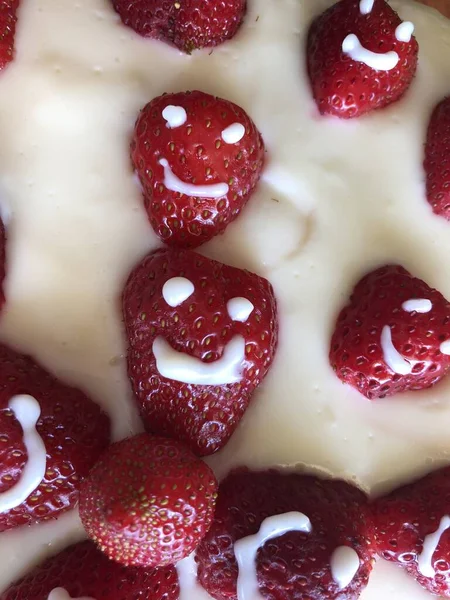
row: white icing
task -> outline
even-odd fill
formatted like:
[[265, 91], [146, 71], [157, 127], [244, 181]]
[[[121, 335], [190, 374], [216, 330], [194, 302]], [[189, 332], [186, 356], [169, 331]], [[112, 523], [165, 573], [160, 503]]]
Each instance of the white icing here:
[[396, 28], [395, 35], [396, 39], [401, 42], [410, 43], [415, 27], [413, 23], [408, 21], [404, 21]]
[[407, 312], [427, 313], [432, 310], [432, 302], [428, 299], [411, 299], [404, 302], [402, 305], [403, 310]]
[[385, 53], [376, 53], [364, 48], [355, 34], [350, 34], [343, 40], [342, 47], [343, 52], [347, 54], [354, 60], [365, 64], [375, 70], [384, 71], [392, 70], [398, 64], [399, 58], [398, 54], [394, 51], [390, 51]]
[[384, 326], [381, 335], [381, 345], [385, 362], [395, 373], [402, 375], [410, 374], [412, 370], [412, 365], [398, 352], [393, 343], [391, 329], [389, 326]]
[[262, 523], [258, 533], [239, 540], [234, 544], [234, 549], [239, 571], [237, 585], [237, 596], [238, 600], [260, 600], [262, 597], [258, 589], [256, 562], [257, 551], [261, 547], [268, 541], [281, 536], [288, 532], [295, 531], [310, 533], [312, 529], [311, 523], [308, 517], [302, 513], [298, 512], [290, 512], [266, 518]]
[[446, 355], [450, 355], [450, 340], [445, 340], [447, 341], [442, 342], [440, 346], [440, 352]]
[[221, 136], [224, 142], [228, 144], [233, 144], [237, 143], [242, 140], [245, 134], [245, 128], [242, 124], [238, 123], [234, 123], [222, 131]]
[[177, 563], [176, 568], [178, 576], [180, 588], [180, 595], [179, 600], [205, 600], [210, 600], [210, 597], [200, 584], [198, 581], [197, 576], [198, 567], [194, 557], [195, 556], [195, 552], [188, 557]]
[[162, 158], [159, 162], [164, 168], [164, 184], [167, 189], [193, 197], [218, 199], [226, 195], [229, 190], [228, 184], [224, 183], [205, 185], [197, 185], [184, 182], [175, 175], [171, 169], [167, 160]]
[[336, 582], [340, 589], [344, 589], [351, 583], [359, 568], [360, 564], [360, 560], [356, 551], [352, 548], [348, 546], [339, 546], [332, 554], [330, 563], [333, 580]]
[[230, 317], [233, 321], [246, 322], [250, 315], [254, 311], [254, 306], [248, 299], [241, 297], [235, 297], [228, 301], [227, 306], [227, 310]]
[[208, 363], [187, 354], [175, 351], [162, 336], [158, 336], [153, 343], [153, 352], [155, 356], [157, 369], [163, 377], [184, 383], [200, 385], [219, 385], [235, 383], [241, 380], [243, 365], [245, 358], [245, 339], [236, 334], [226, 346], [220, 359]]
[[22, 427], [24, 444], [28, 455], [28, 459], [24, 467], [19, 480], [14, 486], [4, 493], [0, 494], [0, 513], [10, 510], [18, 506], [27, 499], [40, 484], [45, 476], [46, 466], [46, 449], [43, 441], [36, 429], [36, 425], [41, 413], [39, 404], [36, 399], [28, 395], [17, 395], [12, 397], [9, 403], [9, 407]]
[[173, 129], [177, 128], [185, 124], [187, 120], [187, 114], [184, 108], [180, 106], [168, 105], [162, 112], [162, 116], [167, 122], [165, 127]]
[[365, 15], [370, 14], [373, 9], [374, 4], [375, 0], [360, 0], [360, 10], [361, 14]]
[[194, 285], [189, 279], [182, 277], [175, 277], [168, 280], [164, 285], [162, 291], [163, 298], [169, 306], [176, 307], [180, 305], [184, 302], [194, 293], [195, 289]]
[[433, 533], [426, 536], [423, 545], [423, 549], [421, 553], [418, 557], [418, 570], [423, 576], [433, 578], [435, 575], [435, 570], [432, 564], [432, 558], [439, 545], [441, 537], [446, 530], [450, 528], [450, 516], [443, 516], [440, 522], [439, 528]]
[[66, 590], [63, 588], [60, 587], [53, 589], [48, 596], [48, 600], [95, 600], [94, 598], [90, 597], [78, 597], [74, 598], [70, 596]]

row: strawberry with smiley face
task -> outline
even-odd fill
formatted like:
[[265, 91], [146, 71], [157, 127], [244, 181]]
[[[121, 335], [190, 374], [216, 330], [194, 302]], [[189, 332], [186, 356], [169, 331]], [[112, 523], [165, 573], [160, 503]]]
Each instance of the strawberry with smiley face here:
[[270, 283], [257, 275], [222, 264], [186, 250], [160, 249], [146, 256], [130, 275], [123, 293], [123, 313], [129, 345], [128, 354], [128, 371], [147, 431], [184, 441], [198, 455], [212, 454], [224, 446], [237, 426], [249, 404], [253, 393], [268, 371], [276, 349], [278, 331], [276, 302]]
[[144, 202], [151, 225], [160, 238], [169, 245], [180, 247], [196, 247], [224, 231], [228, 224], [237, 218], [253, 192], [262, 172], [264, 161], [264, 145], [261, 135], [253, 122], [244, 110], [235, 104], [199, 91], [185, 93], [167, 94], [154, 99], [143, 109], [137, 121], [131, 144], [131, 158], [143, 188]]

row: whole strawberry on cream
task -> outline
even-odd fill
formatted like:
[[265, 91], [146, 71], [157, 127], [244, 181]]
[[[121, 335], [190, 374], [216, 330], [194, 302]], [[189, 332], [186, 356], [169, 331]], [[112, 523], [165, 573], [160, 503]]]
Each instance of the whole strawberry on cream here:
[[414, 24], [408, 21], [403, 22], [385, 0], [340, 0], [314, 20], [309, 31], [306, 52], [308, 72], [314, 97], [321, 114], [337, 116], [341, 118], [353, 118], [387, 106], [397, 101], [406, 93], [414, 78], [418, 60], [418, 44], [413, 36]]
[[131, 272], [123, 292], [123, 312], [128, 342], [128, 373], [148, 431], [182, 440], [198, 455], [212, 454], [224, 446], [236, 428], [251, 400], [253, 394], [267, 373], [274, 357], [278, 336], [277, 306], [272, 287], [267, 280], [252, 273], [216, 262], [191, 251], [162, 249], [147, 255]]
[[136, 123], [131, 145], [131, 158], [143, 189], [144, 204], [152, 227], [162, 240], [171, 246], [184, 247], [195, 247], [223, 232], [230, 223], [237, 218], [251, 196], [261, 175], [264, 163], [265, 148], [261, 135], [252, 120], [243, 109], [230, 101], [215, 97], [200, 91], [164, 95], [156, 98], [143, 108]]
[[450, 96], [443, 99], [434, 109], [429, 122], [425, 152], [424, 166], [426, 177], [426, 185], [427, 199], [433, 210], [436, 214], [450, 220]]

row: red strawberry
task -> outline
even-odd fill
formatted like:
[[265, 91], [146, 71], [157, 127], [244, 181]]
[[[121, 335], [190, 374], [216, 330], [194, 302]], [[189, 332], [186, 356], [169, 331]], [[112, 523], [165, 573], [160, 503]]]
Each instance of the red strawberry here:
[[[108, 418], [95, 403], [90, 400], [80, 391], [63, 384], [34, 362], [32, 358], [19, 354], [0, 344], [0, 531], [23, 525], [55, 518], [61, 513], [75, 506], [78, 500], [78, 492], [80, 481], [87, 473], [109, 441], [110, 426]], [[29, 457], [25, 444], [27, 437], [19, 421], [20, 417], [9, 408], [10, 404], [18, 410], [23, 406], [24, 416], [30, 419], [34, 408], [38, 418], [36, 429], [32, 418], [31, 435], [39, 434], [42, 453], [34, 447]], [[29, 493], [25, 490], [22, 494], [26, 499], [22, 501], [16, 497], [24, 482], [34, 482]], [[12, 493], [15, 497], [16, 506], [4, 511], [5, 503]], [[32, 396], [35, 400], [22, 399], [15, 406], [12, 399], [24, 394]], [[39, 476], [40, 469], [45, 475]], [[33, 466], [34, 460], [39, 462]]]
[[6, 274], [6, 234], [4, 225], [2, 220], [0, 218], [0, 311], [3, 306], [5, 301], [5, 293], [4, 295], [3, 285]]
[[197, 458], [180, 442], [144, 433], [112, 445], [102, 456], [82, 485], [80, 495], [80, 514], [82, 522], [90, 538], [94, 540], [108, 557], [128, 566], [157, 567], [173, 564], [191, 554], [211, 525], [217, 493], [217, 482], [211, 470], [204, 462]]
[[[131, 273], [123, 293], [124, 318], [129, 342], [128, 359], [128, 370], [147, 430], [184, 440], [198, 456], [210, 454], [224, 446], [237, 426], [251, 400], [252, 394], [267, 373], [274, 356], [278, 332], [276, 303], [270, 283], [257, 275], [210, 260], [193, 252], [162, 249], [148, 255]], [[177, 277], [185, 278], [186, 291], [178, 299], [177, 306], [170, 306], [163, 295], [166, 283]], [[243, 321], [232, 320], [229, 301], [240, 298], [251, 308]], [[230, 367], [225, 377], [217, 379], [200, 379], [199, 371], [206, 370], [214, 378], [223, 363], [230, 365], [230, 358], [237, 350], [238, 362]], [[172, 368], [177, 358], [188, 365], [187, 372], [167, 372], [166, 367]], [[160, 357], [157, 367], [154, 349]], [[168, 350], [170, 361], [163, 358]]]
[[377, 551], [386, 560], [396, 562], [416, 579], [424, 588], [437, 595], [450, 598], [450, 528], [450, 466], [437, 471], [412, 484], [399, 488], [386, 497], [377, 501], [374, 506]]
[[196, 49], [216, 46], [233, 37], [238, 30], [244, 18], [246, 10], [246, 0], [229, 0], [222, 2], [199, 0], [136, 0], [112, 0], [112, 4], [120, 16], [124, 24], [130, 27], [140, 35], [159, 40], [163, 40], [189, 54]]
[[[364, 4], [358, 0], [341, 0], [318, 17], [313, 23], [310, 29], [307, 44], [307, 67], [313, 90], [313, 94], [321, 114], [335, 115], [342, 118], [358, 117], [375, 109], [382, 108], [400, 99], [410, 86], [416, 71], [418, 59], [418, 44], [413, 36], [409, 42], [397, 40], [396, 29], [403, 22], [391, 7], [383, 0], [375, 0], [372, 10], [368, 14], [364, 14]], [[397, 64], [388, 70], [375, 69], [360, 60], [355, 60], [347, 53], [343, 52], [343, 41], [351, 34], [356, 35], [361, 45], [368, 50], [378, 54], [396, 51], [398, 59]]]
[[[264, 161], [264, 142], [254, 123], [243, 109], [232, 103], [198, 91], [163, 95], [151, 101], [141, 112], [136, 124], [131, 146], [132, 161], [143, 187], [144, 201], [151, 225], [162, 240], [170, 245], [190, 247], [198, 246], [224, 231], [230, 222], [236, 219], [249, 199], [260, 177]], [[182, 182], [182, 191], [174, 191], [173, 174], [176, 182]], [[194, 189], [185, 188], [193, 183]]]
[[[221, 483], [214, 521], [210, 530], [197, 549], [198, 577], [201, 584], [215, 600], [236, 600], [238, 571], [234, 543], [259, 532], [264, 520], [272, 516], [293, 512], [302, 513], [308, 517], [311, 527], [309, 532], [292, 531], [270, 539], [257, 552], [257, 578], [260, 595], [271, 600], [355, 600], [366, 585], [372, 567], [373, 553], [372, 544], [373, 526], [365, 495], [358, 489], [342, 481], [322, 480], [315, 477], [274, 471], [256, 472], [241, 469], [232, 473]], [[331, 566], [342, 545], [348, 547], [354, 561], [348, 564], [346, 585], [337, 583], [337, 570], [332, 571]], [[249, 570], [254, 564], [253, 556], [246, 555], [245, 568]]]
[[427, 178], [427, 198], [435, 213], [444, 217], [450, 221], [450, 95], [437, 105], [433, 113], [429, 124], [425, 156], [424, 166]]
[[381, 398], [408, 390], [419, 390], [432, 386], [443, 378], [450, 368], [450, 304], [441, 294], [419, 279], [415, 278], [401, 266], [389, 265], [380, 268], [366, 275], [356, 286], [348, 304], [340, 313], [331, 342], [330, 361], [339, 378], [357, 389], [369, 399]]
[[95, 598], [95, 600], [179, 600], [179, 589], [176, 571], [173, 567], [155, 570], [148, 570], [124, 567], [110, 560], [89, 540], [69, 547], [59, 554], [47, 560], [0, 595], [0, 600], [47, 600], [52, 591], [62, 587], [72, 598]]
[[17, 19], [16, 13], [19, 5], [19, 0], [2, 0], [0, 7], [0, 70], [6, 66], [13, 60], [15, 31]]

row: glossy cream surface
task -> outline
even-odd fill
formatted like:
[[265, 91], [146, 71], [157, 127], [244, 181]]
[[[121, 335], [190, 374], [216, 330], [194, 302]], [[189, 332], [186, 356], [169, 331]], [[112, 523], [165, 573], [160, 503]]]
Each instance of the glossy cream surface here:
[[[257, 468], [276, 465], [296, 466], [353, 480], [369, 492], [378, 493], [450, 461], [448, 426], [450, 418], [450, 377], [434, 389], [371, 403], [344, 385], [332, 373], [327, 356], [334, 320], [356, 281], [369, 270], [386, 262], [398, 262], [450, 298], [450, 224], [433, 215], [424, 199], [423, 143], [431, 108], [450, 91], [450, 22], [431, 10], [410, 2], [393, 1], [403, 19], [414, 22], [420, 46], [420, 62], [417, 77], [403, 102], [352, 123], [318, 117], [305, 74], [305, 37], [310, 20], [330, 4], [330, 0], [250, 0], [245, 25], [234, 40], [214, 50], [184, 56], [163, 44], [144, 40], [122, 26], [107, 0], [25, 0], [20, 11], [15, 62], [0, 76], [0, 201], [8, 226], [7, 304], [0, 322], [1, 339], [31, 353], [60, 377], [83, 388], [110, 412], [116, 439], [141, 429], [125, 374], [125, 344], [121, 324], [119, 299], [123, 282], [133, 264], [159, 243], [149, 226], [128, 157], [129, 138], [140, 107], [160, 93], [198, 88], [243, 105], [257, 124], [267, 144], [267, 164], [261, 184], [238, 221], [201, 250], [210, 257], [258, 272], [273, 282], [279, 302], [280, 344], [274, 366], [228, 446], [209, 461], [220, 477], [233, 466], [245, 464]], [[0, 590], [41, 560], [83, 536], [77, 515], [69, 513], [56, 522], [0, 534]], [[429, 596], [394, 566], [378, 563], [362, 600], [424, 600]], [[189, 593], [189, 600], [199, 600], [204, 594]]]

